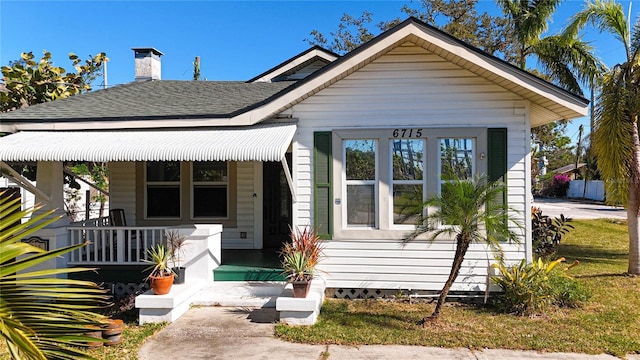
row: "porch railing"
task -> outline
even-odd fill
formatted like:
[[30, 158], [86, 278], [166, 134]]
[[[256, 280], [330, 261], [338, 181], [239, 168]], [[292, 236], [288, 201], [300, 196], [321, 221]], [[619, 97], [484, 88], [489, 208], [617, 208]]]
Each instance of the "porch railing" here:
[[68, 227], [70, 244], [72, 245], [89, 242], [88, 245], [71, 253], [69, 263], [73, 265], [145, 265], [143, 261], [146, 257], [147, 249], [151, 248], [162, 241], [165, 231], [168, 227], [123, 227], [101, 226], [77, 226], [73, 225]]
[[110, 221], [108, 216], [104, 216], [106, 217], [102, 217], [90, 219], [72, 223], [70, 225], [73, 227], [103, 227], [108, 226], [110, 225]]

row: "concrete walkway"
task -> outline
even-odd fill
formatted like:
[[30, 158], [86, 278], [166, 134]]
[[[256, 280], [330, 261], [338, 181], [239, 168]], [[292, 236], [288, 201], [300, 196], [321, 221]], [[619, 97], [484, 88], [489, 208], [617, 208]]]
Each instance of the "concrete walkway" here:
[[[194, 307], [183, 316], [146, 341], [139, 352], [139, 359], [148, 360], [179, 359], [230, 359], [237, 360], [296, 359], [307, 360], [412, 359], [484, 359], [508, 360], [525, 359], [594, 360], [617, 359], [609, 355], [593, 355], [562, 353], [542, 353], [530, 351], [496, 350], [445, 349], [441, 348], [414, 346], [369, 345], [363, 346], [313, 345], [291, 343], [282, 341], [274, 337], [274, 324], [277, 320], [277, 312], [272, 308]], [[632, 360], [640, 360], [640, 355], [631, 355], [626, 358]]]

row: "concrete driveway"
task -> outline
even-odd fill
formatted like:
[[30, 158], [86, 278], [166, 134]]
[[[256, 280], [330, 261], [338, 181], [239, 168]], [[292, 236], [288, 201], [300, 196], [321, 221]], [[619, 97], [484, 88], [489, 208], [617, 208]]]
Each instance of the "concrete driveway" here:
[[541, 209], [543, 214], [553, 218], [558, 217], [562, 214], [573, 219], [591, 219], [604, 218], [625, 219], [627, 218], [625, 209], [621, 207], [613, 207], [591, 201], [584, 201], [572, 199], [540, 198], [535, 198], [532, 205]]

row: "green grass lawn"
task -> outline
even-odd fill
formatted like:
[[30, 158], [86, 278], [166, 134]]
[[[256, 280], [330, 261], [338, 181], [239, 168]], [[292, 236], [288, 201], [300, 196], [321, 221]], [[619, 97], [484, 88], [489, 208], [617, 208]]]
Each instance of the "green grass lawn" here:
[[312, 327], [291, 327], [283, 324], [276, 327], [276, 334], [287, 341], [326, 344], [398, 344], [449, 347], [519, 349], [555, 352], [606, 353], [619, 356], [640, 351], [640, 277], [626, 276], [628, 247], [627, 228], [625, 224], [606, 220], [574, 221], [576, 228], [563, 239], [557, 255], [566, 257], [568, 265], [577, 259], [581, 263], [570, 272], [592, 292], [593, 298], [581, 309], [555, 309], [542, 316], [530, 318], [496, 313], [492, 308], [479, 305], [451, 303], [444, 309], [440, 320], [423, 328], [415, 325], [418, 320], [431, 314], [434, 304], [413, 304], [375, 300], [342, 300], [330, 299], [325, 302], [318, 322]]

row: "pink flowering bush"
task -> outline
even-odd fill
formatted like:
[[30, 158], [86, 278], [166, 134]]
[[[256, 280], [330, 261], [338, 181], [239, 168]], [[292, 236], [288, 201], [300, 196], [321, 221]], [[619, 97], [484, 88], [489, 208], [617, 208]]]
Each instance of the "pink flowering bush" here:
[[569, 184], [571, 180], [568, 175], [562, 174], [556, 174], [553, 178], [542, 191], [542, 196], [555, 197], [565, 197], [569, 188]]

